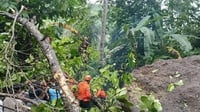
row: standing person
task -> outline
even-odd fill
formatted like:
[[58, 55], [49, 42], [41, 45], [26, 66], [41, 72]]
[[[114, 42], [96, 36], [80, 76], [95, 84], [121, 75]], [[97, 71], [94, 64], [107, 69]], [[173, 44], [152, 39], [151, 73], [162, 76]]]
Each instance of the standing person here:
[[92, 78], [90, 75], [86, 75], [83, 82], [82, 80], [78, 85], [78, 95], [79, 103], [80, 107], [81, 107], [88, 110], [91, 108], [91, 102], [92, 94], [90, 89], [90, 85], [89, 85]]

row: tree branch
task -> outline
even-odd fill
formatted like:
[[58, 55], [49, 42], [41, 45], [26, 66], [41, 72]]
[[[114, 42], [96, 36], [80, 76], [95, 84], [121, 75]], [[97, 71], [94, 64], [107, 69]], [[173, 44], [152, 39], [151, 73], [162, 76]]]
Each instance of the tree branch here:
[[40, 104], [35, 101], [28, 98], [17, 95], [5, 93], [1, 93], [0, 91], [0, 96], [5, 96], [19, 99], [27, 101], [33, 103], [34, 105], [38, 105]]
[[24, 6], [22, 6], [19, 12], [15, 15], [13, 23], [11, 28], [12, 34], [10, 39], [5, 49], [5, 58], [9, 64], [15, 67], [18, 65], [15, 65], [11, 62], [10, 61], [8, 57], [8, 53], [9, 51], [8, 50], [10, 46], [14, 46], [16, 45], [11, 42], [13, 41], [15, 34], [15, 26], [18, 16], [20, 15], [24, 8]]

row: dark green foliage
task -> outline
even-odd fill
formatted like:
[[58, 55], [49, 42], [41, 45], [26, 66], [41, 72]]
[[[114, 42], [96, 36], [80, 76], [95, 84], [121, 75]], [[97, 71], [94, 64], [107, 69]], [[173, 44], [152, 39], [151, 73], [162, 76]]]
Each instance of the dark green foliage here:
[[[154, 60], [165, 57], [165, 58], [172, 58], [170, 53], [166, 49], [167, 46], [170, 46], [176, 49], [180, 52], [182, 56], [187, 56], [198, 52], [192, 50], [193, 47], [199, 49], [196, 44], [199, 37], [199, 18], [199, 11], [198, 9], [199, 3], [195, 1], [176, 1], [170, 0], [167, 2], [153, 0], [149, 1], [141, 0], [139, 1], [135, 0], [129, 1], [131, 0], [117, 0], [110, 5], [110, 15], [109, 22], [112, 29], [109, 29], [111, 33], [111, 43], [116, 43], [122, 40], [117, 38], [123, 38], [128, 37], [126, 43], [132, 42], [132, 46], [133, 50], [136, 54], [137, 66], [143, 65], [147, 63], [152, 63]], [[109, 45], [109, 49], [115, 48], [110, 46], [113, 45]], [[120, 45], [112, 44], [116, 47]], [[131, 28], [131, 35], [129, 35], [130, 30]], [[124, 52], [128, 52], [125, 49]], [[161, 3], [165, 5], [160, 5]]]

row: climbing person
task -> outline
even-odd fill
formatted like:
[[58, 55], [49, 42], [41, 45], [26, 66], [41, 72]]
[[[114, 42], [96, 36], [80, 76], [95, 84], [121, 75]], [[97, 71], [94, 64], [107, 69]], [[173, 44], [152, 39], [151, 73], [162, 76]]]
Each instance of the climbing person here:
[[84, 79], [84, 81], [79, 82], [78, 87], [78, 98], [80, 107], [81, 107], [88, 110], [91, 108], [91, 102], [92, 94], [90, 88], [90, 82], [92, 78], [90, 75], [86, 75]]

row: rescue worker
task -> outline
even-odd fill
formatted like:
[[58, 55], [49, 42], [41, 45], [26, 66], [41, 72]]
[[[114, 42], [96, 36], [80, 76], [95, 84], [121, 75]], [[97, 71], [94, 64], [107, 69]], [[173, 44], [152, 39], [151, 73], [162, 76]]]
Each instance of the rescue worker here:
[[80, 107], [81, 107], [88, 110], [91, 108], [91, 102], [92, 94], [90, 89], [90, 85], [89, 85], [92, 78], [90, 75], [86, 75], [83, 82], [82, 80], [78, 85], [78, 95], [79, 103]]
[[106, 93], [103, 89], [99, 89], [96, 94], [96, 97], [104, 100], [106, 99]]
[[102, 104], [100, 105], [104, 105], [105, 104], [106, 96], [106, 92], [101, 88], [97, 91], [96, 96], [97, 100]]

